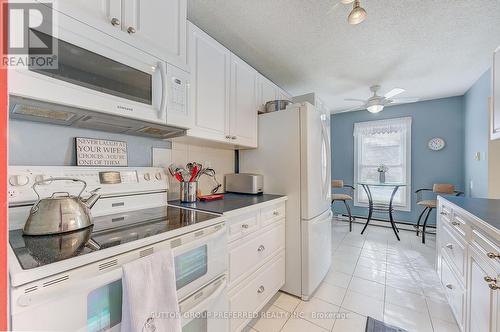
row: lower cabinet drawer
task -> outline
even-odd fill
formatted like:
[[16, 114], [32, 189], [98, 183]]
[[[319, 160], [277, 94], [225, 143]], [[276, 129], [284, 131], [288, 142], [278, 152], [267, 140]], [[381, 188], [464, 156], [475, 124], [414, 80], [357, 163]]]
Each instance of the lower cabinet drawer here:
[[460, 274], [461, 279], [465, 280], [466, 251], [466, 245], [456, 238], [452, 233], [452, 232], [446, 224], [441, 228], [442, 229], [441, 240], [441, 244], [443, 251], [445, 251], [450, 258], [452, 263], [453, 263]]
[[261, 223], [263, 227], [279, 220], [285, 217], [286, 211], [285, 207], [285, 203], [281, 203], [267, 207], [261, 209]]
[[465, 298], [465, 292], [461, 284], [452, 271], [446, 258], [443, 258], [441, 266], [441, 282], [445, 288], [446, 296], [457, 321], [459, 324], [461, 329], [463, 330], [464, 322]]
[[255, 237], [242, 244], [235, 242], [229, 249], [229, 283], [230, 287], [248, 272], [255, 270], [258, 266], [262, 264], [264, 260], [275, 254], [285, 246], [285, 226], [283, 221], [278, 225], [271, 228], [264, 233], [260, 233]]
[[285, 280], [285, 260], [284, 251], [274, 259], [262, 267], [249, 279], [248, 283], [243, 283], [237, 287], [237, 291], [229, 295], [229, 301], [230, 311], [233, 316], [230, 321], [230, 332], [239, 331], [251, 320], [251, 316], [242, 314], [254, 313], [261, 309], [283, 285]]
[[233, 218], [229, 218], [227, 222], [228, 226], [228, 241], [230, 242], [236, 240], [254, 232], [256, 232], [259, 228], [259, 211], [257, 210]]

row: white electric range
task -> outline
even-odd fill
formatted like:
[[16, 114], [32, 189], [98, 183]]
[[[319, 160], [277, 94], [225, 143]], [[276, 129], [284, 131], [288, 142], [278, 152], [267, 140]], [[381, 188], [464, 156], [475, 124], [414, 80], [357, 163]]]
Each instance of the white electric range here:
[[[122, 297], [122, 265], [165, 248], [171, 248], [175, 258], [176, 284], [183, 320], [183, 331], [227, 331], [227, 321], [218, 315], [228, 310], [226, 290], [226, 228], [222, 216], [167, 205], [168, 179], [166, 173], [161, 168], [104, 168], [28, 166], [10, 166], [9, 171], [9, 233], [10, 327], [12, 331], [81, 331], [91, 332], [120, 330]], [[77, 178], [85, 181], [87, 185], [83, 198], [98, 187], [102, 196], [91, 210], [94, 218], [94, 227], [75, 232], [49, 236], [23, 236], [22, 230], [30, 209], [37, 197], [32, 188], [34, 182], [55, 177]], [[48, 197], [54, 192], [67, 192], [77, 195], [82, 185], [72, 181], [47, 181], [45, 185], [37, 187], [41, 197]]]

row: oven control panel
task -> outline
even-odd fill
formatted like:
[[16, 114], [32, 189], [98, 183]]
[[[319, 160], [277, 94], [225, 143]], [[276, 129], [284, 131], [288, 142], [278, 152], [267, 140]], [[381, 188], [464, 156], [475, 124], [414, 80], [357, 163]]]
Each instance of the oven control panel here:
[[9, 204], [20, 204], [33, 202], [38, 198], [32, 186], [38, 182], [35, 189], [39, 192], [42, 198], [49, 197], [55, 192], [67, 192], [72, 195], [77, 195], [83, 187], [82, 182], [68, 181], [52, 181], [51, 178], [68, 178], [86, 181], [87, 186], [82, 196], [86, 197], [94, 190], [98, 188], [101, 195], [110, 196], [125, 195], [130, 193], [163, 191], [168, 190], [168, 174], [163, 168], [143, 167], [95, 168], [88, 167], [54, 166], [10, 166], [8, 176], [8, 194]]

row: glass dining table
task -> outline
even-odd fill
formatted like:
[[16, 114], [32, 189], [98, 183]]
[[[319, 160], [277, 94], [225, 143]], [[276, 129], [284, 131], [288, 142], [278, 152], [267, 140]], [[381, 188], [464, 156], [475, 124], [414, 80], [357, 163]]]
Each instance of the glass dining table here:
[[[389, 216], [389, 221], [397, 239], [400, 241], [399, 230], [396, 225], [394, 219], [393, 215], [394, 207], [393, 208], [394, 199], [398, 191], [401, 187], [405, 187], [408, 185], [405, 183], [393, 182], [387, 182], [363, 181], [358, 183], [358, 185], [362, 186], [367, 196], [368, 200], [368, 206], [369, 210], [367, 220], [361, 232], [363, 234], [372, 218], [374, 212], [388, 212]], [[375, 203], [371, 188], [383, 188], [393, 188], [388, 204], [386, 203]]]

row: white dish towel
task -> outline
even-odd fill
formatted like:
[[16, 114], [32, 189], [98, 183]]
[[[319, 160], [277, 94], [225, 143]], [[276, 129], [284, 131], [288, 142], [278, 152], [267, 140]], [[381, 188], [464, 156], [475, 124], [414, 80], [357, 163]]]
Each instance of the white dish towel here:
[[128, 263], [123, 266], [123, 276], [122, 280], [123, 290], [122, 315], [121, 332], [181, 332], [181, 320], [176, 289], [175, 270], [175, 266], [173, 254], [171, 250], [167, 249], [158, 252], [146, 257]]

